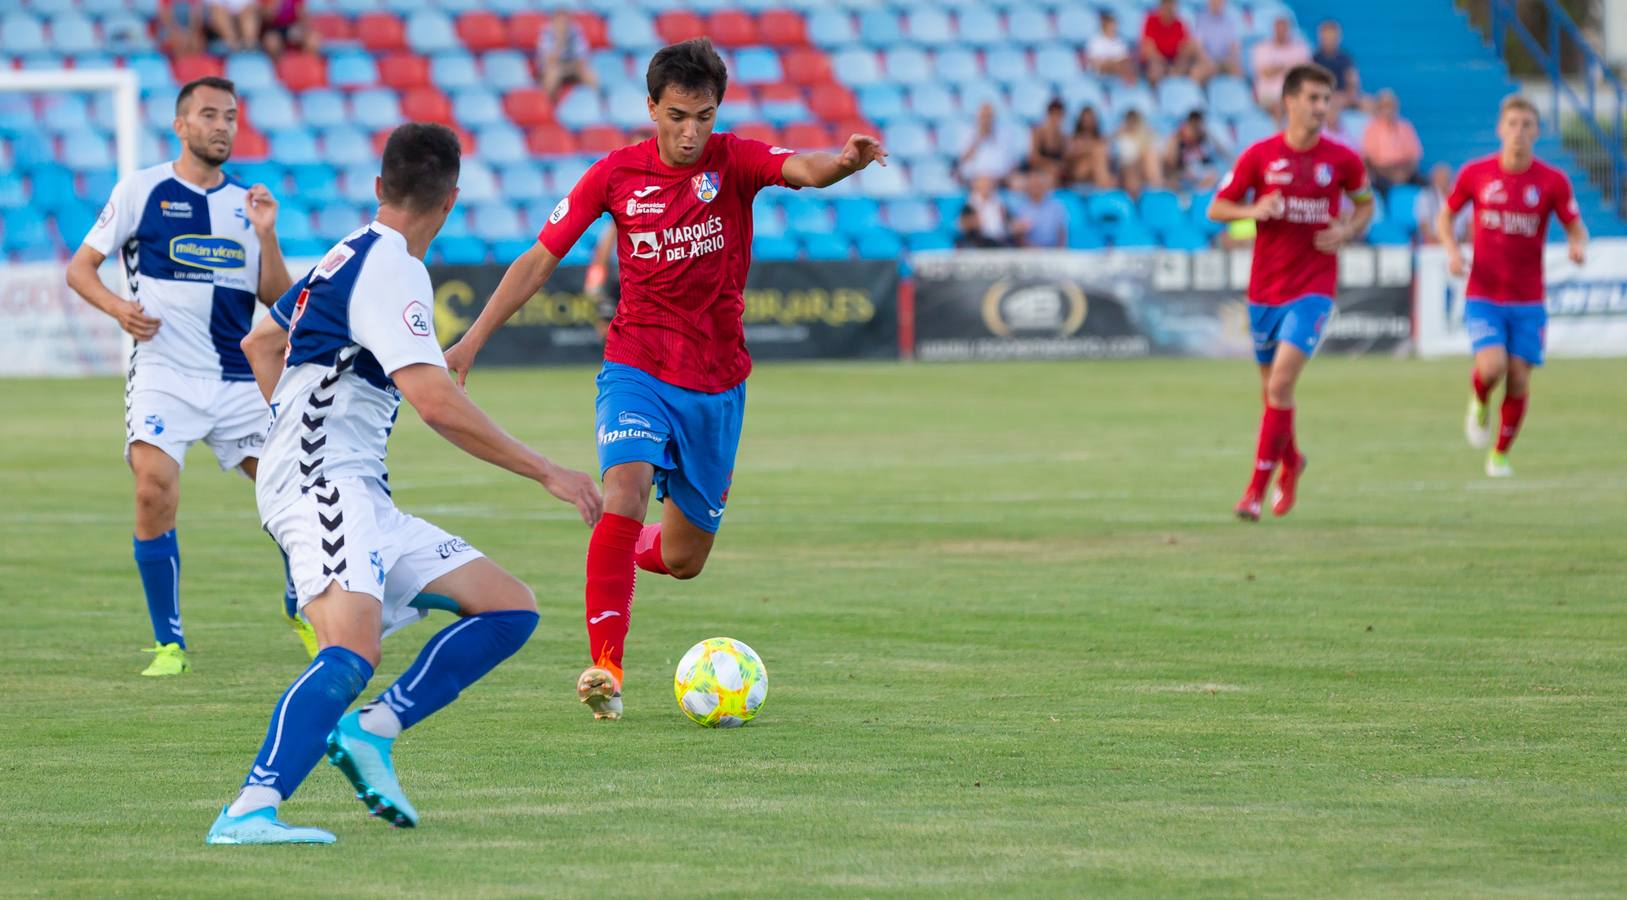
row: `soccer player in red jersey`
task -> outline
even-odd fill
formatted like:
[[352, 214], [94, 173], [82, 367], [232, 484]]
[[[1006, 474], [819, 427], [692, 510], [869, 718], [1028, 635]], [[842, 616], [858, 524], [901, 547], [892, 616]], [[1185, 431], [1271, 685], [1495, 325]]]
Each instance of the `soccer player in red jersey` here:
[[[462, 381], [484, 342], [542, 286], [588, 225], [608, 210], [617, 226], [621, 293], [606, 339], [604, 367], [598, 376], [597, 439], [605, 493], [605, 514], [592, 534], [587, 554], [586, 616], [591, 664], [578, 679], [578, 695], [600, 719], [620, 718], [622, 658], [634, 589], [635, 567], [685, 580], [697, 576], [707, 560], [726, 507], [742, 421], [746, 379], [752, 366], [744, 341], [742, 292], [750, 262], [753, 197], [766, 186], [827, 187], [887, 156], [874, 137], [854, 134], [839, 153], [800, 153], [713, 130], [728, 76], [723, 63], [705, 38], [665, 47], [653, 56], [647, 72], [648, 108], [657, 136], [613, 152], [593, 166], [553, 211], [536, 244], [512, 264], [477, 321], [445, 357]], [[652, 483], [664, 505], [659, 524], [644, 526]]]
[[1473, 263], [1466, 288], [1465, 324], [1473, 349], [1472, 393], [1464, 430], [1470, 445], [1481, 450], [1492, 444], [1488, 405], [1490, 392], [1507, 376], [1498, 435], [1485, 463], [1488, 477], [1512, 476], [1507, 456], [1526, 412], [1532, 370], [1543, 363], [1546, 320], [1544, 276], [1544, 247], [1549, 214], [1557, 215], [1566, 230], [1570, 261], [1583, 265], [1588, 234], [1580, 218], [1571, 185], [1563, 173], [1535, 158], [1532, 150], [1540, 125], [1535, 106], [1517, 95], [1503, 101], [1498, 124], [1501, 152], [1465, 164], [1435, 224], [1452, 276], [1462, 277], [1465, 267], [1460, 245], [1449, 221], [1465, 204], [1474, 203]]
[[[1338, 249], [1364, 232], [1375, 211], [1363, 162], [1353, 150], [1320, 135], [1329, 111], [1335, 77], [1323, 67], [1307, 64], [1290, 69], [1283, 85], [1283, 101], [1287, 122], [1285, 131], [1247, 147], [1219, 189], [1207, 214], [1217, 222], [1254, 219], [1258, 226], [1248, 293], [1251, 333], [1263, 384], [1264, 407], [1252, 477], [1234, 512], [1245, 521], [1258, 521], [1265, 492], [1275, 469], [1282, 468], [1272, 508], [1279, 517], [1291, 510], [1306, 460], [1297, 448], [1293, 424], [1295, 383], [1317, 347], [1334, 305]], [[1348, 194], [1355, 204], [1352, 216], [1341, 218], [1342, 198]]]

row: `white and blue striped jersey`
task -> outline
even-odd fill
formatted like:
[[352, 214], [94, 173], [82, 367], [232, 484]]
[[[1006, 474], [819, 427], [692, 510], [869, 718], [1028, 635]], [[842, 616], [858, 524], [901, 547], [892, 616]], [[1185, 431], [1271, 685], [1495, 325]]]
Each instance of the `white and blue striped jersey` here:
[[337, 244], [271, 308], [272, 317], [289, 329], [286, 363], [271, 400], [272, 424], [260, 458], [256, 495], [263, 522], [311, 491], [341, 477], [373, 478], [387, 487], [386, 447], [402, 398], [389, 375], [406, 366], [421, 363], [445, 368], [444, 357], [434, 334], [432, 281], [422, 261], [410, 255], [402, 234], [375, 221]]
[[119, 183], [83, 243], [105, 256], [121, 254], [129, 298], [162, 323], [154, 338], [136, 345], [141, 364], [156, 363], [196, 377], [230, 381], [253, 381], [253, 374], [238, 344], [251, 327], [260, 274], [260, 246], [244, 211], [248, 187], [228, 177], [217, 187], [206, 190], [179, 179], [171, 162], [138, 171]]

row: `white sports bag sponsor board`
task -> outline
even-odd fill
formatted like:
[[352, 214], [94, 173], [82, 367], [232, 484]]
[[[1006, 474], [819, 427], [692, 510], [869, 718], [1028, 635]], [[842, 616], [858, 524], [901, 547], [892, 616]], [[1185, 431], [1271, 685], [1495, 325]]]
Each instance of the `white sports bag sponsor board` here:
[[[1627, 356], [1627, 238], [1591, 240], [1587, 249], [1587, 264], [1579, 267], [1569, 261], [1565, 244], [1548, 244], [1544, 260], [1549, 318], [1546, 351], [1549, 357]], [[1448, 276], [1443, 249], [1432, 246], [1418, 250], [1416, 290], [1416, 350], [1421, 357], [1467, 356], [1471, 348], [1463, 324], [1465, 281]]]

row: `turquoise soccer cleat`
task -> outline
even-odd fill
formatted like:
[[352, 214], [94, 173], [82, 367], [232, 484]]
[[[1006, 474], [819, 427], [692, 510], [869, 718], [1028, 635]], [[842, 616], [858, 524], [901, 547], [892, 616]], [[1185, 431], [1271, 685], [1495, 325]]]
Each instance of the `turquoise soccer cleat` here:
[[358, 797], [371, 813], [396, 827], [409, 828], [417, 826], [419, 818], [418, 813], [405, 795], [396, 777], [390, 755], [394, 741], [371, 734], [360, 726], [359, 712], [353, 711], [343, 717], [328, 738], [327, 758], [352, 784]]
[[315, 844], [333, 844], [336, 840], [335, 835], [322, 829], [289, 825], [278, 820], [275, 808], [267, 806], [236, 817], [228, 815], [229, 806], [225, 806], [206, 835], [206, 843], [211, 845]]

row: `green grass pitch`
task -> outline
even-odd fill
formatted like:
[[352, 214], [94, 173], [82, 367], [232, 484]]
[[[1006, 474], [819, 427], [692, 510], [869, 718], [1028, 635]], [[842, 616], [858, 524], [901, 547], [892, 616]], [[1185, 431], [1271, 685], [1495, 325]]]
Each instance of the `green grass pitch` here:
[[[1465, 363], [1324, 358], [1301, 385], [1299, 431], [1311, 464], [1293, 516], [1246, 526], [1229, 515], [1248, 473], [1258, 413], [1258, 380], [1248, 363], [1160, 360], [1110, 364], [772, 365], [756, 375], [727, 523], [707, 572], [693, 583], [641, 577], [630, 644], [626, 720], [596, 725], [571, 692], [586, 655], [580, 600], [587, 528], [538, 488], [459, 454], [404, 413], [390, 456], [399, 504], [464, 536], [537, 590], [543, 623], [523, 652], [399, 743], [401, 779], [425, 817], [419, 830], [395, 831], [368, 817], [325, 762], [284, 809], [286, 819], [336, 831], [336, 847], [205, 847], [203, 832], [244, 776], [276, 698], [305, 662], [280, 616], [281, 565], [255, 517], [250, 487], [196, 447], [182, 485], [183, 606], [196, 672], [175, 680], [138, 679], [150, 635], [130, 553], [130, 480], [119, 459], [122, 391], [118, 380], [6, 382], [0, 461], [0, 576], [6, 639], [0, 672], [0, 894], [346, 897], [959, 895], [1354, 896], [1610, 895], [1627, 881], [1627, 361], [1555, 361], [1539, 374], [1512, 481], [1487, 481], [1461, 435]], [[591, 371], [482, 371], [471, 382], [475, 398], [521, 438], [579, 468], [593, 460]], [[693, 641], [720, 633], [746, 640], [764, 656], [772, 681], [764, 714], [745, 730], [709, 732], [687, 723], [671, 697], [672, 666]], [[389, 683], [447, 617], [389, 640], [373, 691]]]

